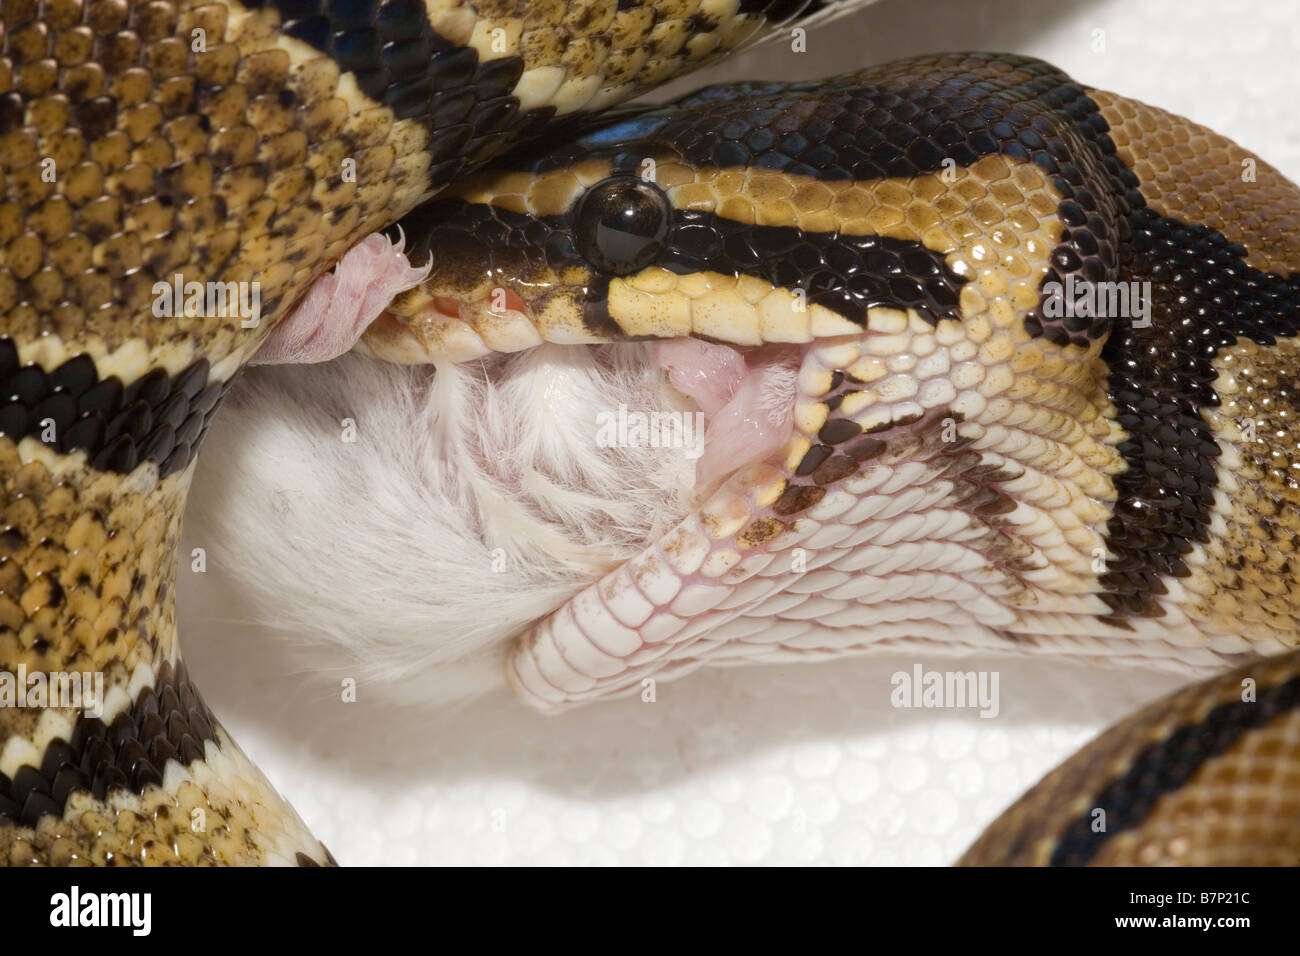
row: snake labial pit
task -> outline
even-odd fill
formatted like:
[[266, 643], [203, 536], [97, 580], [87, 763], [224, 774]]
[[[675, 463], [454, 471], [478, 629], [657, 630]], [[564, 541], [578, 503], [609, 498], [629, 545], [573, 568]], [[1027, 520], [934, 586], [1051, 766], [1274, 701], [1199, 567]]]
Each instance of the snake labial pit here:
[[[664, 107], [630, 110], [619, 103], [753, 38], [852, 7], [832, 0], [0, 0], [0, 383], [0, 704], [21, 673], [26, 706], [0, 705], [0, 863], [326, 864], [334, 859], [228, 736], [192, 684], [180, 656], [174, 598], [181, 517], [200, 442], [236, 375], [282, 321], [312, 321], [309, 289], [369, 236], [399, 223], [411, 262], [432, 264], [374, 318], [358, 347], [391, 362], [455, 363], [550, 343], [659, 342], [674, 383], [715, 420], [752, 428], [701, 459], [698, 507], [677, 527], [519, 634], [504, 664], [512, 688], [543, 712], [626, 693], [707, 664], [820, 659], [879, 647], [1092, 656], [1187, 670], [1209, 678], [1124, 720], [1051, 774], [988, 829], [963, 860], [970, 864], [1295, 863], [1300, 859], [1300, 737], [1296, 333], [1300, 309], [1300, 191], [1265, 162], [1203, 126], [1078, 82], [1035, 58], [984, 53], [927, 55], [816, 82], [758, 82], [708, 88]], [[64, 698], [73, 674], [104, 690], [93, 706]]]

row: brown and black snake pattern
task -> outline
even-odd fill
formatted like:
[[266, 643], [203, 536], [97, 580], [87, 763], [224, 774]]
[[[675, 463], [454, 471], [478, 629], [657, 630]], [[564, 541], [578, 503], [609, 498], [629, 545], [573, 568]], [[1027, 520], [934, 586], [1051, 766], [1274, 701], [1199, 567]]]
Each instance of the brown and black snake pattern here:
[[[741, 42], [765, 24], [834, 4], [754, 0], [385, 0], [0, 0], [0, 383], [0, 673], [102, 674], [103, 706], [0, 707], [0, 863], [328, 864], [334, 861], [209, 714], [180, 663], [174, 607], [176, 543], [196, 451], [221, 397], [274, 323], [352, 245], [457, 181], [440, 202], [407, 222], [440, 264], [430, 286], [401, 297], [370, 350], [417, 333], [427, 352], [464, 359], [510, 343], [494, 326], [416, 328], [422, 302], [477, 295], [485, 274], [545, 280], [550, 298], [527, 303], [538, 337], [573, 342], [694, 335], [743, 344], [808, 343], [794, 441], [785, 467], [751, 475], [749, 511], [700, 513], [704, 552], [683, 532], [659, 550], [683, 577], [738, 569], [799, 539], [889, 469], [952, 470], [967, 516], [1007, 580], [989, 584], [988, 620], [1021, 645], [1047, 647], [1075, 627], [1102, 648], [1161, 634], [1199, 664], [1296, 646], [1296, 530], [1294, 336], [1300, 297], [1296, 188], [1259, 162], [1253, 191], [1242, 189], [1237, 147], [1180, 119], [1076, 84], [1049, 65], [1019, 56], [947, 55], [893, 63], [819, 84], [755, 84], [714, 91], [475, 174], [485, 161], [565, 116], [570, 137], [595, 126], [595, 113]], [[1296, 861], [1297, 656], [1269, 660], [1143, 712], [1050, 777], [971, 851], [970, 862]], [[690, 668], [708, 656], [694, 639], [668, 655], [619, 641], [662, 642], [668, 606], [707, 630], [712, 606], [668, 593], [635, 624], [613, 622], [593, 667], [550, 621], [522, 641], [511, 675], [523, 695], [546, 707], [621, 689], [645, 672]], [[586, 192], [649, 203], [667, 218], [656, 246], [630, 263], [585, 241]], [[1096, 315], [1062, 319], [1047, 309], [1047, 282], [1150, 280], [1155, 295], [1150, 328]], [[905, 408], [872, 383], [922, 349], [967, 356]], [[1066, 544], [1043, 549], [1009, 518], [1029, 486], [1073, 493], [1053, 513]], [[1021, 460], [998, 449], [998, 424], [1032, 421], [1052, 448]], [[172, 282], [220, 286], [223, 308], [160, 306]], [[1187, 840], [1186, 824], [1206, 807], [1227, 823], [1230, 849]], [[810, 304], [803, 319], [757, 304], [797, 286]], [[658, 162], [655, 182], [628, 190], [628, 175], [649, 155]], [[691, 305], [709, 275], [739, 292]], [[643, 563], [636, 578], [651, 597], [668, 579]], [[1096, 806], [1114, 822], [1101, 836], [1079, 822]], [[1244, 781], [1260, 790], [1245, 817], [1233, 802]], [[1241, 436], [1247, 417], [1272, 437], [1258, 448]], [[255, 283], [261, 309], [226, 308]], [[1100, 540], [1106, 570], [1079, 570]], [[1242, 676], [1254, 677], [1256, 697], [1241, 701]], [[1279, 819], [1257, 824], [1263, 800]], [[951, 420], [961, 438], [937, 438]]]

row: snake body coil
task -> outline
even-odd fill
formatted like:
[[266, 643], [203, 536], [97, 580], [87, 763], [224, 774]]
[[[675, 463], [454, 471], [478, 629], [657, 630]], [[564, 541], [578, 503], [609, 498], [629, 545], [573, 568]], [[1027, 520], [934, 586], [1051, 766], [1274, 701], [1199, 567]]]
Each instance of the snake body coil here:
[[[704, 663], [811, 658], [874, 646], [952, 645], [1173, 660], [1204, 670], [1295, 647], [1297, 513], [1294, 337], [1300, 317], [1300, 194], [1277, 173], [1223, 138], [1170, 115], [1078, 84], [1040, 60], [984, 54], [919, 57], [816, 84], [749, 84], [709, 89], [665, 108], [599, 120], [596, 113], [780, 21], [836, 4], [769, 2], [289, 0], [267, 3], [88, 0], [0, 0], [0, 307], [0, 508], [0, 667], [12, 674], [103, 674], [102, 711], [46, 704], [0, 708], [0, 863], [330, 863], [332, 858], [233, 743], [190, 684], [177, 645], [173, 598], [181, 513], [198, 446], [223, 394], [272, 326], [347, 249], [443, 190], [403, 225], [437, 267], [426, 283], [397, 299], [364, 340], [371, 354], [401, 361], [460, 361], [540, 343], [692, 338], [741, 348], [751, 365], [798, 369], [787, 440], [734, 465], [690, 520], [523, 635], [508, 664], [515, 690], [542, 710], [628, 691], [649, 674], [680, 675]], [[967, 862], [1295, 862], [1300, 851], [1300, 656], [1292, 651], [1152, 706], [1050, 776], [973, 848]], [[1072, 291], [1122, 285], [1150, 320], [1077, 304]], [[1225, 825], [1189, 841], [1186, 821], [1210, 812]], [[1101, 834], [1085, 823], [1097, 806], [1116, 823]], [[1266, 446], [1244, 438], [1245, 419], [1272, 437]], [[538, 141], [481, 170], [507, 146]]]

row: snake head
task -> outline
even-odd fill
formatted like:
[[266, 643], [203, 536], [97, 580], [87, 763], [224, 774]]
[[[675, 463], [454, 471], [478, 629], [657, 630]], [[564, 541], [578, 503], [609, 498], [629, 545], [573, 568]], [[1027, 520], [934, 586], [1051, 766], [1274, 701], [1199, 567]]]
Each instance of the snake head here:
[[[629, 113], [566, 139], [552, 139], [511, 155], [446, 191], [403, 223], [415, 262], [428, 263], [429, 278], [398, 297], [365, 334], [364, 348], [381, 357], [404, 362], [461, 361], [549, 342], [692, 341], [747, 351], [744, 366], [800, 368], [802, 396], [792, 415], [811, 445], [789, 465], [825, 477], [846, 467], [819, 436], [830, 420], [849, 419], [829, 433], [868, 432], [921, 421], [974, 421], [1005, 412], [1011, 395], [1096, 422], [1106, 401], [1098, 356], [1112, 325], [1106, 312], [1053, 312], [1045, 289], [1117, 276], [1124, 190], [1100, 155], [1083, 147], [1069, 112], [1025, 93], [1055, 83], [1064, 94], [1078, 89], [1038, 61], [993, 60], [977, 56], [922, 57], [814, 84], [745, 83], [711, 87], [664, 107]], [[734, 392], [745, 375], [724, 352], [675, 347], [659, 356], [679, 389], [706, 406], [687, 379], [725, 381]]]
[[[1041, 307], [1044, 282], [1115, 277], [1121, 224], [1112, 173], [1087, 149], [1066, 155], [1078, 134], [1055, 112], [1038, 102], [1015, 103], [1007, 90], [978, 88], [995, 77], [986, 61], [928, 58], [812, 84], [735, 84], [709, 88], [663, 108], [631, 113], [562, 142], [552, 139], [508, 157], [443, 193], [403, 222], [413, 261], [430, 265], [429, 279], [397, 298], [364, 339], [370, 352], [399, 361], [462, 360], [554, 342], [574, 344], [693, 336], [740, 346], [793, 343], [864, 332], [874, 307], [915, 312], [933, 325], [948, 320], [971, 326], [1019, 323], [1027, 339], [1041, 336], [1056, 345], [1098, 346], [1110, 328], [1105, 317], [1045, 315]], [[995, 78], [1014, 91], [1044, 80], [1028, 65]]]

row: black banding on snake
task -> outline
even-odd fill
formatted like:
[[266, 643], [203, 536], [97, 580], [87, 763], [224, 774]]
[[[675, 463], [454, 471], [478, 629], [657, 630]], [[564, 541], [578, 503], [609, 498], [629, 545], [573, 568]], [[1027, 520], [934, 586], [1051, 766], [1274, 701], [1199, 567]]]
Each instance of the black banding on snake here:
[[[1049, 863], [1053, 866], [1081, 866], [1089, 864], [1112, 838], [1141, 826], [1162, 796], [1177, 792], [1210, 761], [1233, 748], [1246, 734], [1300, 708], [1300, 676], [1286, 682], [1260, 690], [1256, 699], [1226, 703], [1213, 708], [1198, 722], [1177, 727], [1137, 754], [1123, 774], [1110, 781], [1097, 795], [1088, 811], [1070, 822], [1060, 832]], [[1005, 852], [1012, 857], [1025, 848], [1013, 840]], [[1104, 826], [1098, 829], [1098, 819], [1104, 819]], [[1104, 818], [1097, 816], [1098, 811], [1104, 811]]]
[[9, 823], [35, 827], [44, 815], [61, 816], [74, 792], [89, 792], [102, 801], [118, 790], [142, 795], [148, 787], [162, 785], [164, 768], [170, 760], [185, 766], [204, 759], [204, 743], [216, 740], [214, 718], [190, 680], [184, 664], [163, 663], [153, 687], [145, 688], [129, 707], [107, 722], [98, 717], [81, 715], [69, 740], [55, 739], [46, 746], [39, 764], [23, 766], [11, 779], [0, 771], [0, 826]]
[[48, 373], [35, 363], [20, 366], [14, 341], [0, 336], [0, 434], [16, 441], [30, 435], [60, 454], [84, 451], [95, 470], [126, 474], [145, 461], [157, 462], [161, 478], [184, 469], [195, 456], [220, 401], [235, 381], [209, 382], [209, 361], [200, 357], [173, 377], [156, 368], [125, 386], [115, 375], [101, 379], [93, 362], [85, 355], [74, 357]]
[[509, 56], [483, 61], [475, 49], [438, 34], [430, 23], [424, 5], [417, 0], [252, 0], [246, 5], [253, 8], [273, 7], [281, 13], [283, 32], [332, 57], [342, 71], [353, 73], [359, 88], [373, 101], [389, 108], [397, 119], [416, 119], [429, 130], [430, 181], [436, 185], [450, 181], [487, 156], [498, 152], [507, 141], [520, 142], [536, 135], [556, 111], [550, 105], [520, 112], [518, 98], [512, 94], [525, 67], [521, 56]]
[[1149, 283], [1151, 314], [1165, 317], [1144, 327], [1129, 321], [1118, 323], [1102, 353], [1110, 371], [1110, 393], [1116, 407], [1116, 419], [1129, 435], [1119, 446], [1128, 468], [1115, 480], [1118, 499], [1107, 527], [1107, 545], [1114, 555], [1100, 579], [1114, 619], [1162, 616], [1163, 575], [1184, 579], [1190, 572], [1184, 560], [1195, 544], [1206, 542], [1218, 475], [1215, 464], [1221, 450], [1201, 411], [1219, 405], [1212, 362], [1220, 351], [1243, 337], [1265, 346], [1300, 330], [1300, 274], [1285, 278], [1256, 269], [1243, 261], [1247, 250], [1229, 242], [1220, 232], [1198, 224], [1186, 224], [1138, 207], [1130, 216], [1133, 239], [1126, 247], [1125, 274], [1131, 282]]

